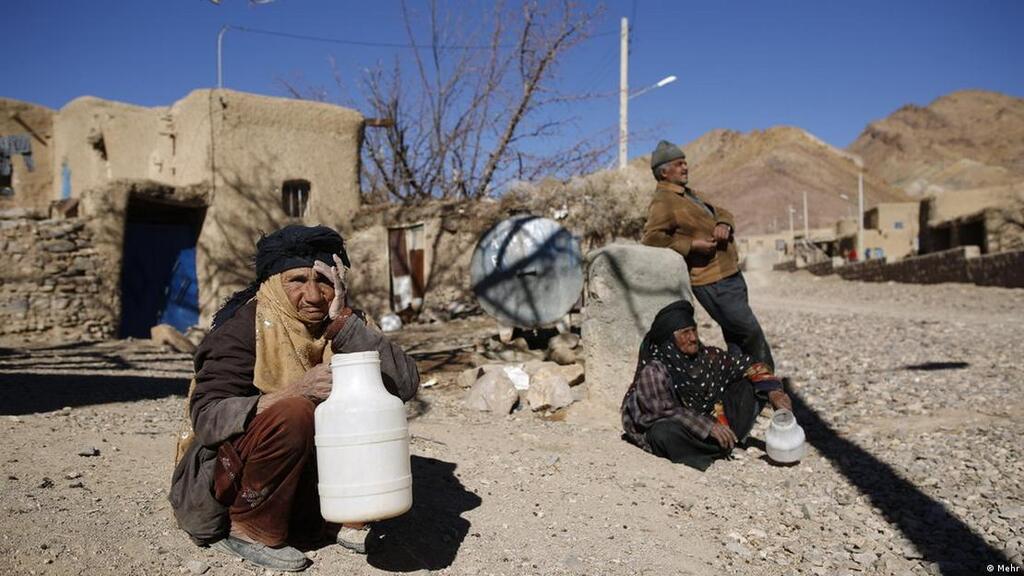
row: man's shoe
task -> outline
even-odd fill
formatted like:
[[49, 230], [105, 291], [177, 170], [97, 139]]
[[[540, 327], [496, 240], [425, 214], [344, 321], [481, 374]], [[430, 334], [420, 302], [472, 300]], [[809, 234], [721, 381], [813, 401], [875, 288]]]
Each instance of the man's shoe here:
[[233, 536], [229, 536], [210, 545], [210, 547], [225, 553], [236, 556], [262, 567], [277, 571], [299, 572], [305, 569], [310, 563], [309, 559], [300, 551], [290, 546], [284, 546], [276, 548], [272, 548], [257, 542], [250, 542]]
[[337, 534], [336, 540], [338, 544], [348, 549], [360, 554], [366, 554], [366, 543], [367, 537], [370, 531], [369, 526], [363, 529], [355, 529], [342, 526]]

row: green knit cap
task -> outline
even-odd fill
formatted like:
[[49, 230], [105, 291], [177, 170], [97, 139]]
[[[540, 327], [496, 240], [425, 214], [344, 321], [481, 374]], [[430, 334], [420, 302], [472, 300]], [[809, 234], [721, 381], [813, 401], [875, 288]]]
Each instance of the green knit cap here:
[[656, 171], [659, 166], [665, 163], [679, 159], [685, 159], [685, 154], [681, 148], [676, 145], [662, 139], [657, 145], [651, 156], [651, 165], [652, 171]]

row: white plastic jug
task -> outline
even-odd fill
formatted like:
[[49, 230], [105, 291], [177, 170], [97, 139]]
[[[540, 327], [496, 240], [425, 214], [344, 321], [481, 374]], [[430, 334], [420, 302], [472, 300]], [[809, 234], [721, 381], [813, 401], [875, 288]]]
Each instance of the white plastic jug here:
[[797, 423], [795, 417], [791, 411], [784, 409], [780, 409], [775, 411], [765, 437], [766, 447], [769, 458], [777, 463], [786, 464], [797, 462], [802, 459], [806, 451], [805, 434], [802, 428]]
[[315, 439], [321, 514], [325, 520], [337, 523], [365, 522], [395, 517], [409, 510], [412, 504], [412, 481], [410, 465], [408, 423], [402, 401], [385, 390], [381, 377], [379, 352], [375, 351], [334, 355], [331, 361], [332, 373], [332, 390], [327, 400], [315, 409]]

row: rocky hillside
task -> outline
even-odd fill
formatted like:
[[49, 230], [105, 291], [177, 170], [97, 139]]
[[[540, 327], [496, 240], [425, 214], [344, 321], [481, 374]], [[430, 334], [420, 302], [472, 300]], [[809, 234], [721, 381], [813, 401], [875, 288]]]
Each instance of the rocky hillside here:
[[850, 152], [862, 156], [870, 172], [915, 197], [941, 193], [952, 190], [964, 190], [1008, 185], [1024, 180], [1024, 99], [993, 92], [971, 90], [956, 92], [939, 98], [925, 107], [910, 105], [904, 106], [888, 117], [870, 124], [848, 148]]
[[[690, 184], [734, 212], [740, 233], [765, 233], [789, 228], [788, 205], [798, 210], [793, 223], [802, 229], [803, 192], [807, 191], [810, 228], [833, 226], [836, 220], [856, 211], [857, 183], [858, 168], [848, 153], [827, 144], [804, 130], [793, 127], [774, 127], [766, 130], [746, 133], [724, 130], [711, 131], [685, 146], [690, 166]], [[903, 193], [869, 174], [865, 174], [865, 209], [881, 202], [897, 202], [907, 200]], [[848, 195], [849, 200], [841, 199], [840, 194]]]

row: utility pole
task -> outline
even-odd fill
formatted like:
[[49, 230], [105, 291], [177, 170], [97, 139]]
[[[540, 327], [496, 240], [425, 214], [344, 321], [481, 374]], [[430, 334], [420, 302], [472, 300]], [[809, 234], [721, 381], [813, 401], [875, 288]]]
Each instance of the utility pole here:
[[627, 163], [627, 158], [628, 152], [627, 148], [628, 86], [628, 19], [624, 17], [621, 20], [620, 43], [620, 99], [619, 144], [619, 170], [624, 169]]
[[865, 259], [864, 252], [863, 238], [864, 222], [864, 204], [863, 181], [863, 167], [862, 163], [858, 163], [859, 168], [858, 181], [858, 222], [857, 245], [857, 254], [859, 259]]
[[223, 36], [230, 27], [227, 25], [223, 25], [217, 35], [217, 85], [218, 89], [223, 88], [222, 75], [222, 46]]
[[790, 235], [790, 244], [791, 250], [795, 258], [795, 238], [793, 216], [796, 210], [790, 205], [788, 208], [789, 221]]
[[804, 235], [805, 241], [809, 241], [810, 236], [809, 235], [808, 208], [807, 194], [806, 189], [803, 193], [803, 209], [804, 231]]

